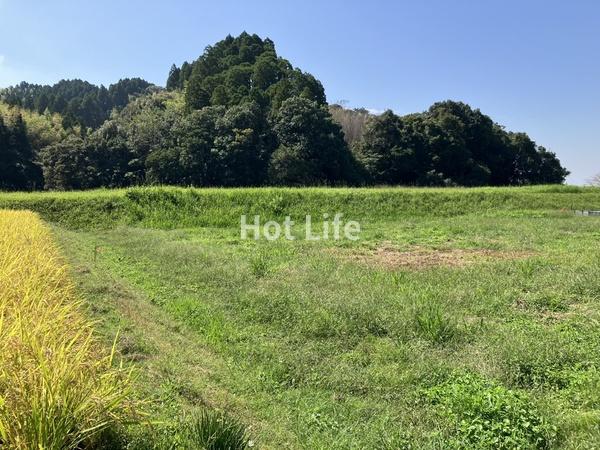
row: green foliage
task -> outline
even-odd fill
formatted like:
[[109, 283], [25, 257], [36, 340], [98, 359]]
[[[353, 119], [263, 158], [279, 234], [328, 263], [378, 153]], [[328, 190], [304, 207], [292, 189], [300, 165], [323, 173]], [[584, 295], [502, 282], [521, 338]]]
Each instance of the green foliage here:
[[123, 79], [107, 88], [103, 86], [98, 87], [82, 80], [62, 80], [52, 86], [46, 85], [39, 85], [23, 82], [0, 91], [0, 99], [10, 105], [17, 106], [43, 114], [47, 111], [51, 113], [57, 113], [63, 115], [63, 125], [68, 128], [78, 124], [84, 127], [96, 128], [102, 124], [108, 117], [113, 108], [122, 108], [128, 103], [130, 97], [144, 93], [151, 84], [139, 78]]
[[292, 219], [303, 221], [307, 213], [318, 218], [325, 212], [344, 211], [345, 216], [364, 223], [399, 220], [406, 221], [424, 217], [446, 218], [460, 216], [494, 217], [500, 214], [518, 217], [545, 217], [555, 215], [559, 209], [582, 208], [600, 204], [600, 189], [566, 186], [537, 186], [516, 188], [478, 188], [474, 189], [454, 188], [384, 188], [380, 189], [328, 188], [284, 188], [188, 189], [171, 187], [143, 187], [120, 190], [97, 190], [85, 192], [11, 193], [0, 194], [0, 207], [19, 209], [30, 209], [40, 213], [48, 221], [59, 223], [69, 228], [108, 228], [118, 224], [128, 224], [165, 229], [200, 226], [239, 227], [241, 214], [246, 214], [250, 217], [255, 214], [283, 221], [286, 215], [291, 215]]
[[86, 185], [91, 175], [85, 171], [89, 167], [86, 163], [87, 156], [84, 147], [83, 139], [72, 136], [63, 141], [47, 147], [41, 152], [40, 156], [44, 170], [44, 178], [46, 187], [52, 189], [80, 189], [91, 186]]
[[[229, 36], [206, 49], [195, 62], [170, 67], [166, 92], [138, 78], [121, 80], [107, 88], [78, 80], [63, 80], [51, 87], [24, 83], [0, 91], [0, 100], [43, 115], [47, 121], [30, 120], [34, 132], [27, 132], [17, 125], [10, 134], [0, 130], [0, 151], [4, 151], [0, 189], [87, 189], [97, 187], [122, 187], [144, 184], [165, 184], [203, 186], [326, 185], [362, 185], [366, 184], [444, 186], [519, 185], [563, 182], [568, 174], [554, 154], [537, 145], [524, 133], [509, 133], [482, 113], [463, 103], [449, 101], [433, 104], [427, 112], [399, 117], [390, 111], [378, 116], [370, 116], [366, 110], [349, 111], [335, 105], [328, 109], [323, 86], [315, 77], [298, 69], [278, 55], [271, 40], [244, 32], [236, 37]], [[20, 143], [5, 144], [8, 137]]]
[[210, 105], [211, 96], [202, 86], [200, 75], [193, 72], [191, 77], [187, 84], [187, 87], [185, 91], [185, 99], [186, 107], [188, 111], [198, 110]]
[[359, 176], [357, 166], [343, 139], [341, 128], [332, 120], [328, 111], [316, 103], [301, 97], [293, 97], [283, 103], [278, 114], [274, 128], [280, 146], [274, 153], [270, 169], [270, 177], [274, 183], [285, 185], [346, 184], [356, 182]]
[[525, 394], [510, 390], [474, 375], [467, 374], [455, 377], [444, 383], [425, 390], [425, 397], [438, 407], [439, 411], [456, 425], [455, 431], [449, 443], [453, 448], [502, 449], [546, 449], [551, 447], [557, 430], [544, 419]]
[[573, 369], [586, 369], [592, 365], [590, 355], [598, 350], [595, 342], [582, 342], [580, 334], [575, 328], [566, 326], [550, 331], [538, 326], [530, 326], [520, 323], [515, 323], [507, 336], [503, 336], [503, 353], [499, 356], [503, 363], [503, 370], [505, 381], [520, 388], [561, 390], [569, 386]]
[[59, 114], [46, 112], [42, 114], [0, 102], [0, 116], [3, 116], [5, 121], [10, 121], [11, 116], [20, 114], [26, 125], [27, 136], [34, 153], [36, 153], [46, 146], [53, 144], [62, 140], [71, 134], [81, 134], [81, 130], [77, 127], [71, 130], [65, 130], [62, 125], [62, 118]]
[[26, 190], [38, 188], [42, 185], [41, 172], [40, 168], [34, 161], [34, 152], [29, 139], [25, 122], [19, 111], [15, 110], [8, 116], [6, 122], [0, 113], [0, 189], [15, 190], [17, 189]]
[[181, 87], [180, 82], [181, 73], [181, 69], [179, 68], [174, 64], [171, 67], [167, 80], [166, 85], [167, 90], [172, 90], [177, 89]]
[[554, 154], [537, 145], [524, 133], [508, 133], [489, 117], [461, 102], [446, 101], [432, 105], [427, 112], [400, 117], [389, 111], [371, 119], [367, 125], [362, 138], [356, 145], [356, 152], [363, 163], [372, 182], [379, 184], [430, 185], [462, 185], [467, 186], [490, 185], [522, 185], [529, 184], [562, 183], [568, 174]]
[[261, 254], [250, 260], [250, 268], [253, 275], [257, 278], [262, 278], [266, 276], [269, 272], [270, 268], [268, 259], [265, 255]]
[[128, 449], [135, 450], [242, 450], [248, 448], [251, 442], [245, 426], [236, 419], [224, 412], [203, 408], [185, 417], [181, 417], [169, 423], [160, 423], [156, 425], [144, 425], [129, 431], [109, 434], [105, 433], [102, 437], [102, 444], [100, 448], [114, 450]]
[[206, 49], [202, 56], [190, 64], [186, 62], [180, 69], [175, 66], [171, 67], [166, 88], [171, 90], [185, 88], [186, 106], [188, 110], [199, 109], [210, 104], [231, 107], [260, 97], [267, 101], [263, 106], [271, 105], [275, 112], [288, 97], [300, 96], [323, 105], [326, 101], [322, 84], [311, 75], [294, 68], [288, 61], [278, 56], [273, 42], [268, 38], [263, 40], [258, 36], [244, 32], [237, 37], [229, 36]]
[[[163, 92], [140, 98], [132, 102], [84, 140], [72, 139], [68, 142], [60, 142], [44, 150], [42, 161], [46, 176], [46, 187], [50, 189], [78, 189], [104, 186], [117, 187], [143, 183], [154, 184], [187, 184], [209, 186], [258, 186], [271, 182], [279, 184], [342, 184], [357, 181], [358, 168], [341, 135], [339, 127], [333, 123], [326, 109], [309, 100], [299, 97], [289, 99], [282, 108], [273, 125], [259, 99], [226, 108], [221, 106], [205, 107], [186, 113], [179, 103], [180, 93]], [[291, 156], [285, 152], [289, 145], [296, 150]], [[78, 158], [66, 157], [67, 153], [80, 155]], [[273, 153], [279, 141], [281, 148]]]
[[372, 118], [368, 123], [362, 139], [358, 144], [358, 149], [357, 153], [372, 181], [377, 184], [417, 184], [419, 173], [417, 165], [417, 150], [420, 154], [423, 150], [417, 147], [418, 143], [410, 141], [409, 127], [404, 127], [402, 120], [390, 111], [386, 111], [382, 116]]
[[[145, 187], [125, 190], [57, 193], [0, 194], [0, 206], [40, 210], [54, 226], [90, 311], [109, 337], [121, 328], [127, 356], [140, 371], [139, 390], [152, 398], [150, 419], [167, 425], [153, 425], [153, 431], [128, 439], [129, 448], [161, 448], [159, 444], [181, 445], [185, 440], [178, 416], [206, 404], [244, 419], [259, 448], [409, 448], [430, 450], [460, 446], [473, 449], [517, 439], [523, 449], [542, 445], [539, 435], [554, 449], [598, 448], [598, 378], [600, 332], [597, 328], [600, 267], [596, 253], [588, 251], [598, 243], [598, 220], [559, 211], [583, 205], [600, 205], [600, 189], [565, 186], [532, 186], [516, 188], [419, 188], [351, 189], [327, 188], [193, 189]], [[316, 217], [333, 210], [360, 221], [363, 231], [359, 242], [256, 241], [239, 239], [240, 214], [279, 220], [289, 214], [295, 220], [309, 213]], [[380, 256], [399, 257], [414, 250], [451, 255], [450, 250], [491, 252], [463, 263], [419, 268], [378, 264]], [[414, 314], [427, 306], [426, 300], [439, 304], [428, 317], [459, 320], [459, 335], [439, 345], [420, 332]], [[564, 300], [566, 310], [552, 311], [529, 302], [548, 293]], [[439, 387], [438, 400], [423, 401], [422, 390]], [[473, 381], [450, 375], [455, 372], [476, 374]], [[534, 432], [521, 417], [540, 427]]]
[[250, 102], [229, 108], [223, 116], [216, 121], [216, 135], [212, 152], [215, 159], [215, 166], [211, 168], [212, 175], [210, 185], [235, 186], [253, 186], [265, 184], [267, 173], [267, 166], [275, 143], [275, 139], [261, 107], [255, 102]]

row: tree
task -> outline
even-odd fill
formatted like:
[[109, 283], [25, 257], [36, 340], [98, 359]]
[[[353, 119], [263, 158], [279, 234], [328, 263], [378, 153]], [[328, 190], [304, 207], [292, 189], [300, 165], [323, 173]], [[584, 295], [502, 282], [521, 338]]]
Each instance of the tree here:
[[62, 80], [52, 86], [31, 84], [24, 82], [0, 91], [0, 100], [14, 106], [19, 106], [43, 114], [46, 110], [66, 116], [65, 123], [66, 127], [71, 127], [78, 123], [86, 127], [98, 128], [108, 117], [113, 108], [122, 108], [129, 102], [131, 97], [144, 93], [151, 85], [147, 82], [139, 78], [123, 79], [110, 86], [108, 90], [103, 86], [99, 87], [81, 80]]
[[357, 156], [364, 166], [371, 181], [380, 184], [459, 185], [471, 186], [486, 185], [516, 185], [540, 183], [562, 183], [568, 173], [561, 165], [555, 154], [537, 146], [525, 133], [508, 133], [499, 125], [494, 123], [489, 117], [461, 102], [446, 101], [433, 104], [427, 112], [399, 117], [390, 111], [369, 120], [361, 139], [355, 146]]
[[279, 145], [272, 157], [269, 169], [270, 179], [274, 184], [297, 185], [307, 185], [322, 184], [333, 185], [358, 182], [358, 176], [355, 162], [343, 138], [341, 129], [332, 119], [327, 109], [316, 102], [300, 97], [292, 97], [283, 103], [277, 116], [274, 128]]
[[539, 146], [537, 150], [540, 160], [537, 175], [536, 183], [549, 184], [563, 183], [570, 172], [562, 167], [555, 153], [547, 151], [544, 147]]
[[168, 148], [159, 148], [152, 151], [147, 157], [145, 161], [146, 177], [146, 182], [153, 184], [181, 184], [181, 167], [177, 148], [170, 147]]
[[173, 64], [170, 69], [166, 84], [167, 91], [168, 90], [174, 90], [180, 88], [181, 84], [180, 85], [181, 70], [174, 64]]
[[123, 79], [107, 88], [79, 80], [62, 80], [51, 86], [22, 83], [0, 91], [0, 100], [19, 107], [24, 114], [5, 113], [0, 124], [0, 189], [29, 189], [41, 186], [40, 160], [48, 187], [63, 189], [126, 186], [145, 183], [162, 183], [207, 186], [284, 185], [397, 184], [416, 185], [516, 185], [563, 182], [568, 174], [555, 154], [536, 144], [527, 134], [508, 132], [488, 116], [462, 102], [446, 101], [433, 104], [426, 112], [399, 116], [390, 111], [375, 117], [363, 109], [349, 111], [337, 105], [327, 106], [324, 88], [318, 80], [277, 55], [273, 41], [243, 32], [237, 37], [229, 36], [209, 47], [194, 62], [171, 66], [165, 91], [139, 78]]
[[84, 143], [84, 148], [88, 171], [86, 175], [87, 179], [85, 182], [85, 188], [107, 187], [112, 188], [122, 187], [136, 183], [129, 174], [130, 168], [130, 163], [134, 158], [127, 144], [126, 138], [119, 129], [118, 124], [114, 121], [107, 121], [103, 126], [87, 137]]
[[365, 108], [353, 109], [347, 109], [338, 104], [329, 105], [329, 111], [334, 121], [340, 125], [344, 134], [344, 138], [351, 149], [362, 137], [365, 130], [366, 123], [370, 116], [369, 112]]
[[357, 156], [368, 173], [371, 182], [378, 184], [414, 184], [418, 177], [416, 151], [424, 145], [408, 131], [408, 126], [404, 124], [401, 118], [397, 116], [391, 111], [387, 111], [380, 116], [372, 118], [367, 124], [364, 133], [364, 137], [356, 149]]
[[228, 186], [254, 186], [262, 184], [266, 181], [268, 162], [275, 145], [274, 137], [268, 123], [264, 112], [256, 102], [250, 102], [235, 106], [226, 111], [224, 115], [216, 121], [216, 135], [214, 143], [215, 169], [216, 172], [212, 180], [213, 184]]
[[[276, 111], [285, 100], [293, 96], [302, 96], [323, 105], [326, 103], [324, 89], [320, 82], [311, 75], [294, 68], [288, 61], [277, 56], [273, 42], [268, 39], [262, 39], [258, 36], [243, 32], [237, 37], [228, 36], [214, 45], [207, 47], [202, 55], [191, 64], [183, 63], [179, 77], [179, 87], [185, 88], [187, 110], [190, 111], [211, 105], [235, 106], [253, 100], [260, 96]], [[169, 90], [175, 85], [176, 66], [173, 65], [167, 86]]]
[[19, 111], [14, 111], [5, 122], [1, 115], [0, 117], [0, 188], [12, 190], [28, 190], [42, 187], [42, 174], [40, 169], [35, 160], [35, 155], [30, 143], [25, 122]]
[[[173, 132], [175, 125], [183, 113], [177, 103], [168, 104], [180, 94], [163, 92], [139, 98], [131, 103], [112, 119], [126, 143], [130, 160], [129, 159], [126, 175], [129, 184], [135, 184], [146, 182], [148, 166], [145, 161], [153, 152], [171, 148], [178, 137]], [[154, 162], [152, 166], [155, 174], [157, 166], [156, 161], [162, 159], [157, 156], [152, 158]], [[156, 178], [161, 175], [154, 175], [153, 179], [147, 181], [156, 182]]]
[[10, 144], [10, 136], [8, 127], [5, 125], [3, 117], [0, 114], [0, 189], [13, 189], [18, 182], [15, 178], [15, 169], [17, 166], [17, 161], [18, 159], [13, 147]]
[[217, 132], [217, 121], [221, 119], [225, 113], [225, 107], [207, 107], [184, 116], [173, 126], [173, 133], [177, 136], [178, 156], [181, 168], [180, 181], [188, 185], [201, 186], [216, 184], [220, 177], [216, 169], [215, 141]]
[[88, 180], [89, 178], [86, 169], [88, 166], [83, 139], [73, 136], [69, 136], [65, 141], [46, 147], [41, 153], [41, 158], [46, 189], [58, 190], [82, 189], [89, 186]]
[[210, 104], [210, 94], [201, 86], [203, 85], [201, 76], [198, 72], [194, 72], [188, 82], [185, 92], [185, 100], [186, 110], [188, 111], [198, 110]]
[[49, 99], [47, 94], [43, 92], [40, 96], [35, 99], [34, 103], [36, 111], [40, 114], [42, 114], [45, 112], [49, 105]]
[[266, 90], [268, 87], [277, 82], [282, 74], [276, 60], [276, 54], [273, 52], [268, 52], [262, 54], [257, 60], [253, 67], [253, 72], [251, 78], [252, 87], [262, 90]]
[[178, 87], [181, 89], [184, 88], [191, 75], [192, 71], [192, 65], [186, 61], [182, 64], [179, 85]]

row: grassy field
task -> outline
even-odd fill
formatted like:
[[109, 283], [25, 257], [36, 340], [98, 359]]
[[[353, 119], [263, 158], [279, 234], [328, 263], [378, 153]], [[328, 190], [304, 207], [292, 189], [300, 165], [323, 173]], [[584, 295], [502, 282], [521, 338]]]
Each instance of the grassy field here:
[[[177, 423], [200, 408], [223, 411], [244, 423], [255, 448], [431, 448], [600, 448], [600, 218], [574, 216], [573, 208], [600, 209], [600, 189], [546, 186], [525, 188], [443, 189], [192, 189], [156, 188], [60, 194], [0, 194], [0, 207], [33, 209], [50, 223], [89, 312], [109, 345], [119, 329], [118, 349], [140, 373], [135, 386], [140, 396], [149, 398], [150, 425], [130, 427], [123, 435], [130, 448], [167, 448], [178, 439]], [[360, 241], [257, 241], [240, 239], [240, 214], [278, 220], [339, 213], [363, 226]], [[303, 230], [297, 225], [293, 233], [300, 238]]]

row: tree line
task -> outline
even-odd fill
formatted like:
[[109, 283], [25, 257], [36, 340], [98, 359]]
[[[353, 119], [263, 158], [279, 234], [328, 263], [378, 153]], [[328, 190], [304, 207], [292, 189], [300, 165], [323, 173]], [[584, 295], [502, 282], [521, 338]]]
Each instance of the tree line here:
[[367, 122], [362, 138], [355, 144], [355, 153], [367, 171], [369, 180], [375, 184], [434, 185], [457, 185], [462, 186], [543, 184], [562, 183], [570, 172], [562, 167], [555, 154], [536, 144], [527, 134], [508, 132], [489, 117], [461, 102], [446, 101], [434, 104], [426, 112], [399, 117], [390, 110]]
[[68, 128], [78, 125], [84, 128], [97, 128], [108, 118], [112, 110], [124, 107], [131, 97], [146, 92], [152, 85], [146, 81], [139, 78], [125, 78], [107, 88], [103, 86], [96, 86], [88, 82], [80, 80], [62, 80], [53, 86], [34, 84], [23, 82], [15, 86], [0, 91], [0, 100], [9, 105], [15, 106], [43, 114], [47, 112], [60, 114], [63, 118], [63, 127]]
[[[63, 120], [60, 137], [46, 142], [43, 147], [18, 151], [19, 158], [7, 159], [6, 166], [26, 160], [39, 174], [25, 184], [3, 179], [1, 188], [83, 189], [98, 187], [120, 187], [143, 184], [167, 184], [201, 186], [319, 185], [514, 185], [563, 182], [567, 173], [554, 154], [535, 144], [525, 133], [509, 133], [483, 113], [463, 103], [449, 101], [437, 103], [423, 113], [399, 116], [390, 111], [378, 116], [369, 114], [366, 110], [351, 110], [327, 104], [323, 86], [315, 77], [296, 68], [277, 54], [271, 40], [243, 33], [237, 37], [228, 37], [205, 50], [196, 61], [171, 66], [165, 89], [156, 88], [141, 80], [121, 84], [122, 88], [92, 89], [76, 80], [67, 105], [75, 99], [99, 98], [101, 92], [113, 90], [114, 97], [105, 121], [80, 109], [78, 116], [70, 112], [76, 120]], [[2, 97], [23, 108], [41, 111], [40, 97], [56, 91], [30, 89], [26, 83], [1, 93]], [[21, 133], [32, 138], [23, 121]], [[57, 108], [47, 106], [42, 113], [47, 115]]]

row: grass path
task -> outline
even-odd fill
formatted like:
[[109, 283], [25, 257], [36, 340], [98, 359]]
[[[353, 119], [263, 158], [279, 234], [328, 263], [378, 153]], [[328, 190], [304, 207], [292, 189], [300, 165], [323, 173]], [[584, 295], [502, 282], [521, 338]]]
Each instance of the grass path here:
[[[55, 232], [60, 238], [60, 242], [70, 261], [80, 293], [85, 299], [91, 315], [98, 321], [98, 326], [109, 344], [114, 336], [119, 333], [119, 348], [123, 356], [137, 367], [137, 386], [140, 397], [151, 401], [150, 413], [159, 417], [158, 424], [153, 432], [160, 433], [160, 428], [186, 411], [202, 406], [234, 412], [248, 426], [251, 434], [267, 434], [264, 429], [266, 425], [258, 420], [244, 402], [218, 384], [221, 377], [227, 376], [228, 368], [223, 359], [198, 342], [197, 334], [183, 323], [166, 314], [162, 308], [156, 305], [141, 291], [132, 287], [128, 281], [107, 269], [90, 251], [89, 242], [82, 240], [78, 234], [55, 228]], [[280, 444], [295, 440], [291, 434], [284, 433], [272, 440]]]

